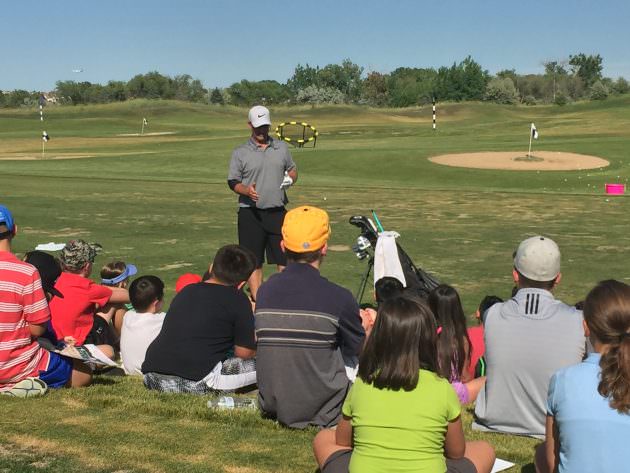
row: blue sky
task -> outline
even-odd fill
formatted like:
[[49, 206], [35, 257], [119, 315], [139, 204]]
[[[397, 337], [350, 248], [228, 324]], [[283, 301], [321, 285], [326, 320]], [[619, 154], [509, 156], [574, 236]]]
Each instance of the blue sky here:
[[[542, 72], [541, 62], [548, 59], [562, 59], [579, 52], [603, 55], [605, 76], [630, 78], [630, 55], [627, 50], [630, 39], [630, 0], [531, 0], [527, 1], [495, 0], [383, 0], [263, 1], [240, 0], [169, 0], [48, 1], [20, 0], [3, 3], [0, 15], [0, 89], [51, 90], [57, 80], [77, 80], [103, 83], [110, 79], [127, 80], [136, 74], [154, 70], [171, 75], [187, 73], [210, 87], [222, 87], [245, 78], [251, 80], [273, 79], [283, 82], [290, 77], [296, 64], [327, 65], [348, 58], [369, 70], [388, 72], [400, 66], [431, 67], [449, 65], [470, 55], [490, 72], [514, 68], [520, 73]], [[71, 71], [78, 68], [85, 69], [80, 75]]]

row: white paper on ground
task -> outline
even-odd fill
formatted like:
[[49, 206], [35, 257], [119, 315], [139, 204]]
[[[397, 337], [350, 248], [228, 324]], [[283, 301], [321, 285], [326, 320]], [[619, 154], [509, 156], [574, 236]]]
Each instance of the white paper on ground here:
[[515, 464], [511, 462], [497, 458], [496, 458], [495, 462], [491, 471], [491, 473], [498, 473], [498, 472], [506, 470], [514, 466]]

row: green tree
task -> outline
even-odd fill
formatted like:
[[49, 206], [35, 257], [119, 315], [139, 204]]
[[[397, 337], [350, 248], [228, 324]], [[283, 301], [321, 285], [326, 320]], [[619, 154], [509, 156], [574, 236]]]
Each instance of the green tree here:
[[289, 100], [290, 96], [290, 92], [286, 86], [273, 80], [253, 81], [244, 80], [233, 84], [228, 88], [232, 103], [238, 105], [251, 106], [257, 104], [268, 104], [283, 103]]
[[109, 81], [105, 87], [107, 96], [109, 102], [124, 101], [126, 100], [125, 87], [125, 82], [119, 81]]
[[591, 86], [589, 90], [590, 94], [590, 98], [593, 100], [605, 100], [609, 94], [609, 90], [603, 82], [598, 80]]
[[319, 68], [310, 66], [308, 63], [303, 66], [299, 64], [295, 67], [293, 75], [287, 82], [287, 86], [294, 96], [297, 95], [298, 91], [312, 85], [318, 86], [320, 84], [318, 77]]
[[210, 102], [213, 104], [225, 105], [225, 101], [223, 96], [219, 88], [214, 88], [210, 96]]
[[491, 101], [502, 104], [515, 104], [519, 99], [519, 95], [512, 79], [508, 77], [502, 78], [497, 78], [491, 79], [486, 88], [485, 100]]
[[629, 92], [630, 90], [630, 86], [628, 82], [625, 78], [621, 77], [619, 77], [615, 82], [613, 86], [613, 89], [615, 93], [620, 94], [625, 94]]
[[435, 94], [435, 87], [437, 74], [435, 70], [431, 68], [427, 69], [417, 68], [398, 68], [389, 75], [388, 81], [389, 105], [396, 107], [406, 107], [430, 102]]
[[566, 76], [567, 73], [566, 68], [567, 61], [551, 60], [543, 62], [545, 71], [545, 75], [552, 81], [552, 99], [555, 103], [556, 98], [557, 88], [557, 82], [559, 77]]
[[386, 104], [388, 100], [388, 76], [377, 72], [370, 72], [367, 76], [363, 83], [362, 92], [362, 97], [365, 102], [371, 105], [378, 106], [382, 106]]
[[458, 64], [454, 63], [450, 68], [442, 67], [438, 69], [436, 81], [436, 94], [440, 100], [453, 100], [457, 101], [466, 100], [480, 100], [484, 97], [486, 86], [489, 80], [489, 75], [488, 71], [482, 69], [480, 65], [469, 56]]
[[344, 59], [341, 65], [337, 64], [329, 64], [317, 72], [318, 81], [318, 85], [323, 87], [336, 89], [342, 92], [349, 101], [355, 101], [360, 97], [362, 84], [361, 75], [364, 69], [349, 59]]
[[319, 87], [312, 85], [298, 91], [296, 98], [297, 103], [308, 103], [313, 105], [320, 104], [342, 104], [345, 100], [345, 95], [339, 89], [331, 87]]
[[569, 64], [572, 68], [572, 72], [580, 78], [586, 87], [590, 87], [598, 80], [602, 79], [603, 59], [599, 54], [595, 55], [586, 55], [583, 53], [580, 54], [569, 56]]

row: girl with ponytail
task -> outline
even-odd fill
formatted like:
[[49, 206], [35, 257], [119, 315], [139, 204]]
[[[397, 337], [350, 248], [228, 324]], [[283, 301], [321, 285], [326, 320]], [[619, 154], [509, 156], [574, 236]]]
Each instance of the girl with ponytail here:
[[468, 370], [472, 349], [472, 345], [467, 330], [467, 324], [461, 301], [456, 289], [448, 285], [442, 284], [431, 291], [428, 298], [428, 303], [435, 317], [438, 328], [437, 349], [438, 373], [450, 382], [457, 394], [461, 404], [466, 404], [474, 402], [481, 388], [485, 382], [485, 377], [472, 379]]
[[590, 339], [595, 352], [590, 354], [584, 362], [557, 372], [551, 380], [549, 388], [546, 440], [536, 451], [536, 468], [539, 473], [556, 472], [594, 472], [598, 471], [615, 472], [628, 471], [628, 463], [625, 455], [630, 437], [630, 286], [614, 280], [608, 280], [599, 283], [588, 295], [584, 304], [585, 333]]

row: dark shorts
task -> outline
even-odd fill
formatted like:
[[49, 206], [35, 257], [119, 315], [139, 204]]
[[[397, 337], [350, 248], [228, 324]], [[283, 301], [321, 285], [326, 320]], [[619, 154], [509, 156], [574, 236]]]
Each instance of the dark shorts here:
[[93, 325], [84, 342], [84, 344], [102, 345], [107, 345], [114, 346], [116, 342], [116, 338], [108, 322], [103, 318], [95, 314]]
[[257, 268], [261, 268], [264, 262], [265, 252], [268, 264], [286, 265], [286, 258], [280, 246], [282, 238], [281, 231], [286, 211], [284, 207], [280, 207], [269, 209], [260, 209], [247, 207], [241, 207], [238, 212], [238, 232], [239, 244], [247, 248], [253, 252], [257, 259]]
[[50, 357], [47, 370], [38, 372], [38, 378], [45, 382], [51, 388], [60, 388], [66, 386], [71, 377], [73, 364], [72, 360], [53, 352], [49, 352]]
[[[352, 450], [341, 450], [332, 454], [325, 462], [321, 469], [321, 473], [348, 473]], [[456, 460], [446, 459], [446, 464], [447, 468], [446, 473], [478, 473], [473, 463], [466, 458]]]

